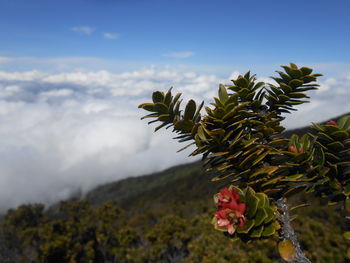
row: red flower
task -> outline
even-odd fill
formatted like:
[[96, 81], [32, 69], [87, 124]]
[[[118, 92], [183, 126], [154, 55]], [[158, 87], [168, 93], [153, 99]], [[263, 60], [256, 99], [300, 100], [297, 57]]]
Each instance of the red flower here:
[[221, 208], [216, 212], [215, 216], [216, 220], [216, 224], [220, 227], [225, 227], [230, 235], [234, 234], [237, 226], [242, 227], [246, 220], [244, 214], [246, 210], [246, 203], [239, 203], [239, 199], [240, 197], [238, 193], [237, 193], [233, 187], [230, 191], [228, 188], [223, 188], [216, 196], [216, 205]]
[[333, 120], [329, 120], [327, 123], [327, 125], [337, 126], [337, 123]]

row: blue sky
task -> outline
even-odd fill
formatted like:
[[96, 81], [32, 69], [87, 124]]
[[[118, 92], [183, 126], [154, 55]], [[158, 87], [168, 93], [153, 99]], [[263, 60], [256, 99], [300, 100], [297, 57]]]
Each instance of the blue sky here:
[[[350, 63], [350, 53], [347, 49], [350, 41], [349, 27], [350, 23], [350, 2], [346, 0], [331, 1], [327, 0], [260, 1], [232, 1], [220, 0], [216, 1], [150, 0], [64, 0], [58, 1], [36, 0], [31, 1], [21, 0], [3, 0], [0, 5], [1, 9], [0, 24], [0, 57], [36, 57], [40, 58], [65, 57], [90, 57], [116, 60], [142, 66], [148, 63], [159, 64], [177, 64], [238, 67], [248, 68], [257, 65], [278, 65], [292, 61], [311, 64], [324, 63]], [[103, 35], [107, 33], [116, 38], [107, 40]], [[89, 33], [82, 28], [90, 29]]]
[[301, 105], [295, 114], [287, 116], [283, 124], [288, 128], [308, 125], [313, 121], [323, 121], [350, 112], [350, 51], [350, 0], [265, 0], [245, 1], [235, 0], [197, 1], [171, 0], [0, 0], [0, 210], [18, 205], [24, 202], [44, 202], [49, 204], [68, 197], [79, 189], [84, 193], [97, 185], [127, 177], [142, 175], [161, 170], [177, 164], [193, 161], [188, 155], [191, 150], [175, 153], [182, 146], [172, 139], [173, 134], [163, 131], [153, 133], [153, 128], [139, 119], [144, 113], [137, 108], [138, 104], [149, 101], [152, 92], [156, 90], [164, 91], [173, 86], [173, 91], [183, 93], [185, 101], [193, 97], [198, 103], [203, 100], [208, 104], [216, 94], [219, 83], [230, 84], [230, 80], [249, 70], [257, 74], [258, 80], [267, 81], [281, 65], [294, 62], [301, 66], [308, 66], [325, 75], [320, 80], [320, 90], [310, 92], [311, 103]]

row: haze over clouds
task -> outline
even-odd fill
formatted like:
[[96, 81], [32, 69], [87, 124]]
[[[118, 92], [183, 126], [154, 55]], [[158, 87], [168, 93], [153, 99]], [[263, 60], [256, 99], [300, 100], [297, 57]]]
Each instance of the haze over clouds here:
[[[109, 71], [80, 71], [56, 73], [50, 73], [39, 71], [15, 72], [0, 72], [0, 170], [0, 207], [4, 208], [16, 206], [23, 202], [45, 202], [50, 203], [67, 197], [79, 189], [84, 192], [99, 184], [127, 177], [145, 174], [161, 170], [173, 165], [195, 160], [187, 157], [190, 152], [175, 153], [182, 146], [171, 139], [171, 133], [162, 131], [155, 135], [152, 128], [139, 118], [145, 113], [136, 107], [140, 103], [148, 101], [153, 90], [167, 90], [170, 86], [174, 86], [174, 92], [182, 92], [186, 99], [193, 98], [199, 103], [202, 99], [208, 103], [217, 90], [218, 83], [228, 83], [229, 79], [237, 77], [238, 72], [234, 72], [228, 77], [223, 79], [213, 75], [157, 69], [152, 67], [139, 70], [116, 74]], [[346, 93], [350, 86], [350, 73], [342, 78], [324, 78], [320, 90], [312, 93], [312, 103], [305, 106], [293, 117], [286, 120], [287, 127], [296, 127], [315, 120], [322, 120], [348, 111]]]

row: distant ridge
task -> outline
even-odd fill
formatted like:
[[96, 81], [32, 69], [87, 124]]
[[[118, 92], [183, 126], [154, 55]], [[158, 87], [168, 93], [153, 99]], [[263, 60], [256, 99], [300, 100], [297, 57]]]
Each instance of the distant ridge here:
[[[282, 133], [282, 137], [283, 136], [287, 138], [288, 138], [293, 134], [302, 135], [309, 132], [312, 133], [311, 124], [311, 122], [309, 126], [305, 126], [300, 128], [291, 129], [286, 131]], [[318, 123], [319, 124], [325, 124], [330, 120], [334, 120], [336, 121], [342, 117], [348, 115], [350, 115], [350, 111], [349, 113], [343, 114], [339, 116], [332, 118], [331, 118], [328, 120], [323, 121]]]

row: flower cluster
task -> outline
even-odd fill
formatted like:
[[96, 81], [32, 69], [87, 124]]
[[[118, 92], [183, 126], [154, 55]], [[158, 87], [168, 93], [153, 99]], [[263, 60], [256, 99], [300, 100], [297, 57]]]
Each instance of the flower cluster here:
[[232, 235], [235, 233], [237, 226], [242, 227], [246, 221], [244, 214], [246, 211], [246, 203], [239, 203], [240, 196], [233, 187], [232, 189], [227, 188], [223, 188], [219, 193], [215, 195], [214, 199], [216, 204], [220, 209], [215, 213], [215, 224], [220, 228], [225, 229], [228, 233]]

